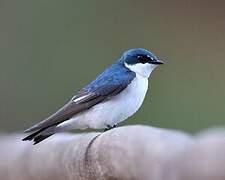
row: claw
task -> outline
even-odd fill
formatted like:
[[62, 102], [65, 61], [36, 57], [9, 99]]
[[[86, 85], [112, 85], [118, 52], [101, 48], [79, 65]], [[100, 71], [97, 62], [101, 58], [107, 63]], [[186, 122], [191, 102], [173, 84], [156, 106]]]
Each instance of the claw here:
[[107, 128], [104, 129], [104, 133], [105, 132], [114, 128], [117, 127], [117, 124], [112, 125], [114, 126], [108, 125], [107, 124]]

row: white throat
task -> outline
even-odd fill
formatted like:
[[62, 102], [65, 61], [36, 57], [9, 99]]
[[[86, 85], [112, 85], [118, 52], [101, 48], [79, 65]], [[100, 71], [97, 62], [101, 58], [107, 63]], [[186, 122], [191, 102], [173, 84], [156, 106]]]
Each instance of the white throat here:
[[139, 64], [130, 65], [126, 63], [124, 63], [127, 68], [136, 73], [144, 77], [148, 78], [153, 70], [159, 65], [151, 64], [147, 64], [149, 63], [143, 64], [139, 63]]

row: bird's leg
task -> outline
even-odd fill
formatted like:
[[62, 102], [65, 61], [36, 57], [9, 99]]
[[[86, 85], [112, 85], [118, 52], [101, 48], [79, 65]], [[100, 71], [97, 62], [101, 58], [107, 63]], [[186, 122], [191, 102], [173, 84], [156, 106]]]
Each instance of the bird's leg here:
[[108, 125], [107, 124], [107, 128], [104, 129], [104, 133], [105, 132], [118, 126], [117, 125], [117, 124], [112, 125], [114, 126]]

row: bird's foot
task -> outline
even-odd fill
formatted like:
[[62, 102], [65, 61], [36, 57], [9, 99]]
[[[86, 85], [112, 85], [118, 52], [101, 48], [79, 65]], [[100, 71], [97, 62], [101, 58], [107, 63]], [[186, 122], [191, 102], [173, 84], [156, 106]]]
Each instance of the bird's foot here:
[[104, 129], [104, 133], [105, 132], [114, 128], [117, 127], [117, 124], [112, 125], [114, 126], [108, 125], [107, 124], [107, 128]]

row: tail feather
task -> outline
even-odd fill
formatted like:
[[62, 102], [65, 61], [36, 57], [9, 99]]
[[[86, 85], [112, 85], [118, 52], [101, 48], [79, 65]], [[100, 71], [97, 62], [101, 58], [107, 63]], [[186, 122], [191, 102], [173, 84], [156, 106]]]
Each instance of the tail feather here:
[[44, 130], [42, 129], [40, 130], [39, 130], [29, 135], [22, 139], [22, 141], [30, 141], [34, 139], [35, 137], [36, 136], [40, 133], [42, 133], [40, 132]]
[[49, 137], [55, 133], [54, 131], [55, 127], [47, 127], [49, 128], [44, 128], [32, 133], [32, 134], [29, 135], [22, 139], [22, 141], [32, 141], [33, 139], [34, 145], [37, 144], [42, 141]]
[[34, 140], [34, 144], [32, 145], [35, 145], [39, 143], [52, 135], [54, 134], [49, 134], [47, 135], [39, 135], [35, 137], [34, 136], [33, 142]]

